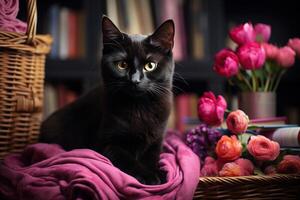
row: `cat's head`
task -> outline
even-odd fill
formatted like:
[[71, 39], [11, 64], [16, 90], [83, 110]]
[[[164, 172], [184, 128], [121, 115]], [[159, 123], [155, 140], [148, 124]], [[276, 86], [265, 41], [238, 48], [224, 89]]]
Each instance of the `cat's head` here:
[[152, 94], [162, 94], [166, 93], [166, 90], [171, 90], [174, 67], [174, 63], [172, 53], [172, 49], [174, 45], [174, 22], [171, 20], [167, 20], [161, 25], [149, 36], [139, 35], [131, 35], [121, 32], [113, 23], [109, 18], [104, 16], [102, 20], [103, 50], [102, 65], [102, 75], [106, 89], [112, 92], [125, 93], [129, 95], [135, 95], [147, 93]]

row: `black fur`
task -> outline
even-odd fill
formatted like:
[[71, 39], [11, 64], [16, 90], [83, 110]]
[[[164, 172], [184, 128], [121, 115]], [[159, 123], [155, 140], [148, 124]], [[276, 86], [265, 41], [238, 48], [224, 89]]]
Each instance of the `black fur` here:
[[[158, 164], [159, 156], [168, 118], [172, 104], [172, 82], [174, 67], [172, 52], [174, 33], [174, 26], [173, 21], [169, 20], [164, 23], [151, 36], [133, 35], [122, 34], [118, 29], [107, 17], [103, 17], [102, 21], [103, 43], [103, 54], [101, 68], [103, 82], [97, 87], [75, 102], [56, 112], [41, 124], [40, 142], [58, 143], [68, 150], [78, 148], [91, 148], [101, 153], [110, 159], [114, 165], [144, 183], [151, 184], [156, 184], [164, 181], [164, 174], [159, 171]], [[147, 72], [143, 70], [145, 64], [150, 61], [158, 63], [155, 71]], [[125, 61], [128, 65], [127, 70], [121, 70], [116, 66], [118, 61]]]

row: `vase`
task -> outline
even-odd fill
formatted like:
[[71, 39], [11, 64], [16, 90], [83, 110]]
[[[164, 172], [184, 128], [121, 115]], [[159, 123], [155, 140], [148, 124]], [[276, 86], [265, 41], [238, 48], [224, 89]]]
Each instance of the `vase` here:
[[239, 109], [243, 110], [248, 116], [250, 119], [263, 118], [275, 117], [276, 115], [276, 93], [274, 92], [242, 92], [241, 94], [240, 92], [238, 99], [238, 103]]

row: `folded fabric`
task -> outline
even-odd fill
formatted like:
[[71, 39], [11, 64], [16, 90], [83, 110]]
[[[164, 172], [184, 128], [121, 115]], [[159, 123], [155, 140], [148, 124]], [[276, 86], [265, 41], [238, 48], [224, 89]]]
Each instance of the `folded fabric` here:
[[8, 155], [0, 166], [0, 199], [20, 199], [41, 200], [54, 199], [58, 200], [67, 199], [107, 199], [111, 200], [118, 199], [182, 199], [187, 200], [192, 198], [197, 186], [199, 178], [200, 164], [198, 157], [189, 149], [175, 133], [168, 133], [164, 142], [164, 151], [161, 155], [160, 160], [161, 169], [167, 172], [167, 182], [160, 185], [145, 185], [139, 182], [133, 177], [124, 173], [117, 168], [105, 157], [92, 150], [84, 149], [78, 149], [66, 152], [57, 145], [40, 143], [28, 146], [21, 154], [14, 154]]
[[16, 18], [18, 13], [19, 7], [19, 0], [0, 0], [0, 30], [3, 31], [7, 31], [21, 33], [25, 33], [27, 28], [27, 24]]

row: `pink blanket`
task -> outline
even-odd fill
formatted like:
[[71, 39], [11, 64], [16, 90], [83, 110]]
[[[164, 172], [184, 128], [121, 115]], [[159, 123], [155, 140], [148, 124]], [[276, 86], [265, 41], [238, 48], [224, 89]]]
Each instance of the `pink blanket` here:
[[15, 199], [42, 200], [53, 199], [57, 200], [68, 199], [107, 199], [111, 200], [118, 199], [182, 199], [187, 200], [192, 198], [196, 188], [198, 181], [200, 166], [198, 157], [184, 144], [178, 136], [173, 133], [169, 133], [164, 142], [164, 153], [161, 154], [160, 161], [161, 169], [167, 172], [167, 182], [160, 185], [145, 185], [138, 182], [135, 178], [124, 173], [117, 168], [115, 168], [107, 158], [91, 150], [85, 149], [79, 149], [66, 152], [57, 145], [43, 144], [41, 143], [28, 146], [22, 154], [13, 154], [6, 157], [0, 167], [0, 199]]
[[27, 28], [27, 24], [16, 18], [19, 10], [19, 0], [0, 0], [0, 30], [3, 31], [7, 31], [21, 33], [25, 33]]

